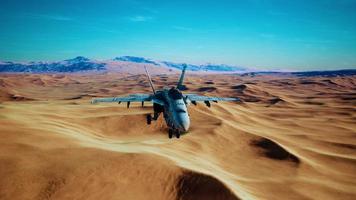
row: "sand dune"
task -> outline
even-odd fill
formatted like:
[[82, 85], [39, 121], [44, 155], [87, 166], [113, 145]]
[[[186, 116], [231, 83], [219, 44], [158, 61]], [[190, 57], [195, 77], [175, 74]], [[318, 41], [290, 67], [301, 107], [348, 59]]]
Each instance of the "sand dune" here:
[[[168, 139], [166, 127], [162, 119], [146, 126], [145, 114], [151, 113], [151, 105], [132, 104], [130, 109], [121, 104], [105, 104], [93, 105], [88, 102], [93, 97], [111, 96], [150, 92], [145, 75], [126, 75], [111, 73], [112, 74], [60, 75], [0, 75], [0, 82], [0, 184], [0, 199], [189, 199], [356, 199], [356, 154], [355, 77], [315, 78], [278, 77], [269, 76], [243, 77], [235, 75], [188, 75], [186, 82], [187, 92], [242, 98], [242, 103], [218, 103], [209, 108], [201, 104], [189, 108], [192, 124], [190, 132], [179, 139]], [[156, 85], [175, 84], [177, 74], [152, 76]]]

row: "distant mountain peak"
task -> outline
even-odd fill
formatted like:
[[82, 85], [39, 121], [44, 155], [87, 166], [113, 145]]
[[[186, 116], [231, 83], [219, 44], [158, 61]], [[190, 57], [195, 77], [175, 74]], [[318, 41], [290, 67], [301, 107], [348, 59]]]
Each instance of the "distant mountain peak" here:
[[123, 61], [128, 62], [143, 63], [156, 65], [160, 65], [159, 64], [149, 59], [143, 57], [129, 56], [119, 56], [121, 57], [117, 57], [112, 60], [117, 61]]
[[175, 68], [180, 69], [182, 69], [184, 64], [188, 65], [187, 66], [187, 70], [196, 71], [219, 71], [223, 72], [242, 71], [248, 71], [248, 69], [244, 67], [234, 66], [232, 66], [224, 64], [211, 64], [211, 63], [199, 65], [190, 64], [182, 63], [177, 63], [165, 61], [162, 61], [162, 64], [166, 65], [166, 66]]
[[97, 71], [106, 70], [106, 63], [100, 63], [94, 62], [89, 59], [82, 56], [77, 56], [77, 57], [58, 62], [40, 62], [42, 61], [36, 62], [20, 63], [8, 62], [0, 63], [0, 72], [14, 72], [37, 73], [56, 73], [61, 72], [66, 73], [86, 71]]
[[70, 62], [86, 62], [90, 61], [90, 59], [82, 56], [77, 56], [77, 57], [70, 59], [65, 60], [63, 61]]
[[130, 56], [120, 56], [122, 57], [117, 57], [112, 60], [116, 61], [120, 61], [137, 63], [144, 64], [152, 64], [158, 66], [165, 66], [170, 68], [181, 69], [182, 69], [184, 64], [188, 65], [187, 66], [187, 70], [196, 71], [220, 71], [224, 72], [243, 71], [247, 71], [248, 69], [244, 67], [227, 65], [225, 64], [213, 64], [211, 63], [199, 65], [184, 63], [178, 63], [167, 61], [158, 61], [142, 57]]

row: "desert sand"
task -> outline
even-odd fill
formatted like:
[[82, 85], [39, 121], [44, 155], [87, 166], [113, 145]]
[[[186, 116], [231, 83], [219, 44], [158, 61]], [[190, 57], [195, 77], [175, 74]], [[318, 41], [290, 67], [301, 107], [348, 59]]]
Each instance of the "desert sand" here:
[[[210, 109], [203, 104], [190, 105], [191, 127], [190, 132], [179, 139], [169, 139], [163, 117], [150, 125], [146, 124], [145, 115], [153, 110], [148, 103], [142, 109], [140, 103], [132, 103], [129, 110], [125, 104], [90, 104], [90, 98], [151, 92], [145, 75], [136, 75], [112, 73], [96, 74], [0, 74], [0, 199], [150, 199], [154, 200], [233, 199], [292, 199], [356, 199], [356, 77], [296, 77], [220, 75], [205, 74], [201, 75], [188, 74], [185, 82], [189, 92], [214, 96], [237, 97], [242, 99], [241, 103], [224, 102], [214, 103]], [[176, 83], [178, 74], [152, 75], [157, 88]]]

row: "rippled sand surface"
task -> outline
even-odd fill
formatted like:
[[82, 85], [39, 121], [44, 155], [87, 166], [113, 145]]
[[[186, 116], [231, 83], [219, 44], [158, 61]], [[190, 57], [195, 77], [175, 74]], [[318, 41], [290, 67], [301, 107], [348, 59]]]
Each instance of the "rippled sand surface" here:
[[[89, 104], [91, 97], [112, 96], [151, 92], [144, 75], [125, 75], [114, 74], [61, 75], [0, 75], [0, 199], [180, 199], [184, 200], [199, 199], [356, 199], [356, 77], [317, 77], [313, 78], [297, 77], [217, 75], [188, 75], [186, 81], [187, 91], [214, 96], [240, 97], [243, 103], [214, 103], [210, 109], [203, 104], [191, 105], [189, 110], [192, 123], [190, 132], [179, 139], [168, 139], [166, 127], [162, 118], [150, 125], [146, 124], [145, 115], [152, 111], [151, 105], [132, 104], [130, 109], [121, 104]], [[152, 76], [157, 87], [176, 84], [177, 75]]]

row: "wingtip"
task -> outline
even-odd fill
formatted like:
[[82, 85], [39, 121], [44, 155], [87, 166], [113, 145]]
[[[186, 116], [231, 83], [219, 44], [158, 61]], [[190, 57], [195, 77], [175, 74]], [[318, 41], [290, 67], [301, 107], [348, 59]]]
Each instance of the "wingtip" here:
[[242, 102], [240, 98], [234, 98], [235, 100], [233, 101], [238, 102]]

